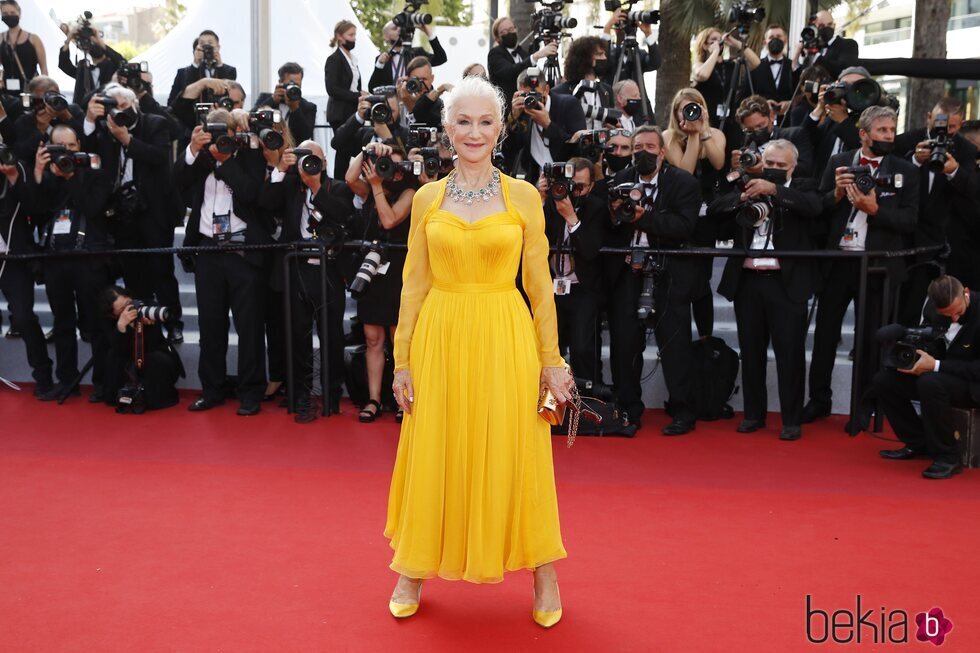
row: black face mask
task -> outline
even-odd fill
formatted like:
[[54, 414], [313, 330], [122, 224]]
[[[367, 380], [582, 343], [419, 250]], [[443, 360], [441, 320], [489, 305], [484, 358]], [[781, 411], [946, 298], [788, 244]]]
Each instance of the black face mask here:
[[784, 185], [788, 178], [787, 171], [782, 169], [768, 168], [763, 168], [762, 175], [762, 179], [773, 183], [779, 186]]
[[[620, 171], [627, 167], [631, 162], [631, 157], [627, 156], [619, 156], [608, 154], [606, 154], [604, 159], [611, 171], [615, 173]], [[979, 153], [977, 157], [980, 157]]]
[[824, 43], [828, 43], [834, 38], [835, 32], [835, 28], [830, 26], [826, 26], [818, 29], [818, 35]]
[[633, 157], [634, 164], [640, 174], [646, 176], [653, 174], [657, 170], [658, 160], [657, 156], [643, 150], [634, 152]]
[[608, 59], [600, 59], [595, 61], [594, 66], [594, 71], [597, 77], [601, 77], [605, 76], [609, 71], [609, 63]]
[[771, 139], [771, 134], [768, 129], [762, 128], [763, 129], [751, 130], [743, 130], [746, 144], [754, 143], [755, 145], [760, 146], [770, 141]]
[[347, 51], [351, 51], [355, 48], [356, 42], [352, 40], [346, 40], [343, 42], [343, 46]]
[[17, 15], [8, 15], [2, 17], [2, 22], [12, 29], [18, 26], [20, 17]]
[[106, 50], [96, 45], [92, 45], [89, 50], [89, 52], [94, 59], [98, 59], [106, 55]]
[[641, 112], [642, 100], [640, 99], [630, 99], [626, 100], [624, 108], [625, 113], [631, 117], [636, 115]]
[[517, 47], [518, 40], [516, 32], [512, 32], [501, 36], [500, 41], [503, 46], [508, 49], [513, 49]]
[[884, 156], [890, 154], [894, 151], [894, 141], [888, 141], [872, 140], [870, 148], [871, 152], [877, 156]]
[[779, 38], [772, 38], [767, 45], [767, 49], [769, 53], [773, 56], [778, 56], [783, 50], [785, 46], [785, 42]]

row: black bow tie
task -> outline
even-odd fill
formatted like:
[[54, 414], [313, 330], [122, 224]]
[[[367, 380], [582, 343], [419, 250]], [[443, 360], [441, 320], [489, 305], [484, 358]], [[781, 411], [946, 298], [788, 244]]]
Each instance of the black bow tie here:
[[655, 193], [657, 188], [657, 183], [643, 183], [644, 189], [647, 195], [651, 195]]

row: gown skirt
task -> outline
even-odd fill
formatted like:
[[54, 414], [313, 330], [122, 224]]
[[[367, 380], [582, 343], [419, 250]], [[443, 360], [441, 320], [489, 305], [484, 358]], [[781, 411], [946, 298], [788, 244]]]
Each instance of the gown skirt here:
[[[536, 413], [542, 365], [564, 365], [558, 353], [554, 302], [540, 197], [531, 185], [502, 176], [502, 191], [507, 210], [470, 223], [439, 207], [445, 192], [445, 180], [428, 184], [416, 194], [395, 347], [396, 369], [410, 368], [415, 393], [412, 412], [404, 415], [390, 488], [385, 535], [394, 551], [390, 569], [413, 578], [437, 577], [481, 583], [501, 582], [505, 571], [531, 569], [567, 556], [561, 539], [549, 425]], [[535, 318], [514, 283], [523, 260], [523, 281]]]

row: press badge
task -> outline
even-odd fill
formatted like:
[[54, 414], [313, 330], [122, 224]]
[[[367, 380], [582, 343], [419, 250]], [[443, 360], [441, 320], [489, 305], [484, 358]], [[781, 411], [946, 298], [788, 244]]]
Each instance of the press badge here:
[[213, 217], [213, 222], [212, 226], [214, 239], [218, 242], [226, 242], [230, 241], [231, 235], [231, 218], [230, 213], [216, 214]]
[[71, 233], [70, 209], [61, 209], [55, 216], [52, 233], [54, 235], [66, 235]]
[[725, 103], [719, 103], [716, 108], [716, 114], [719, 119], [724, 119], [728, 117], [730, 109]]
[[5, 86], [6, 90], [13, 92], [17, 92], [21, 91], [21, 84], [20, 79], [16, 78], [12, 78], [5, 81]]
[[556, 278], [553, 280], [554, 284], [554, 295], [561, 296], [569, 294], [570, 290], [571, 284], [569, 280], [565, 278]]
[[383, 265], [379, 267], [376, 274], [381, 276], [385, 275], [390, 267], [390, 261], [386, 261]]
[[856, 230], [852, 228], [847, 227], [844, 232], [842, 239], [842, 242], [846, 244], [851, 244], [855, 243], [858, 235]]

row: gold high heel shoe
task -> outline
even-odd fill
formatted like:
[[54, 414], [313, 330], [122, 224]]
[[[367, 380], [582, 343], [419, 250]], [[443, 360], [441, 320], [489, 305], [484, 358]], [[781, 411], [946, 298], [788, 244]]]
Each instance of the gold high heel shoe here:
[[545, 628], [550, 628], [559, 622], [562, 616], [562, 609], [560, 608], [556, 611], [540, 611], [532, 609], [532, 618], [537, 624]]
[[389, 610], [394, 617], [401, 618], [410, 617], [416, 613], [420, 605], [422, 583], [420, 580], [418, 587], [418, 598], [416, 602], [412, 603], [400, 603], [389, 600]]

